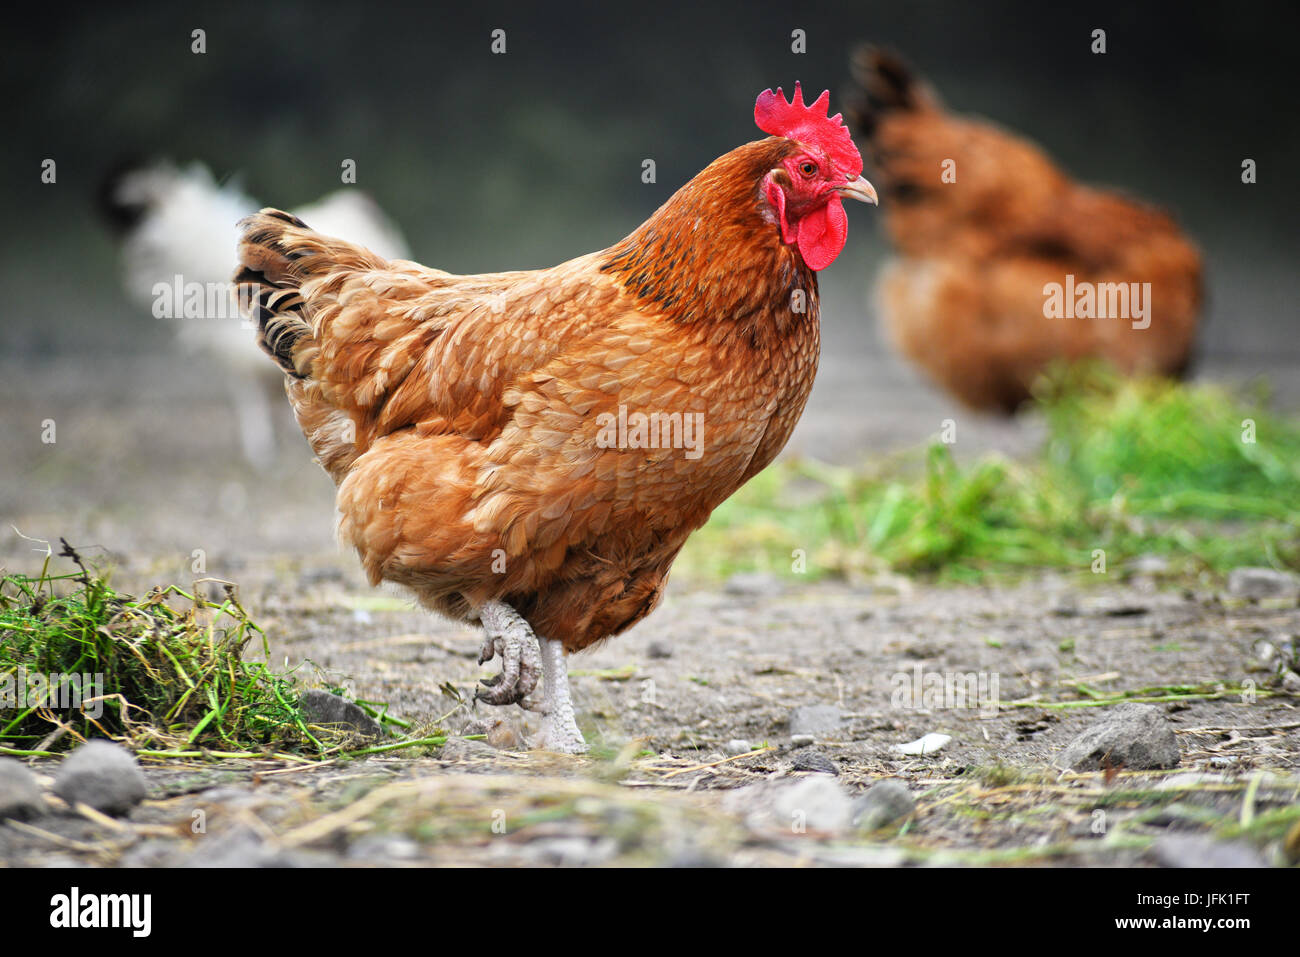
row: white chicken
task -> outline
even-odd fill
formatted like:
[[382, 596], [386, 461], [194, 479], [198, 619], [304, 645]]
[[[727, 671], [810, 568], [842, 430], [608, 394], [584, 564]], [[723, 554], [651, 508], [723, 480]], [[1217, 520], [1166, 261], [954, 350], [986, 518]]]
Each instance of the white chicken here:
[[[105, 181], [101, 195], [103, 210], [120, 234], [124, 285], [131, 300], [153, 308], [159, 285], [211, 288], [230, 283], [236, 267], [237, 222], [258, 210], [260, 204], [233, 182], [219, 184], [207, 166], [197, 161], [182, 167], [166, 159], [119, 170]], [[283, 377], [262, 355], [250, 324], [231, 309], [219, 309], [216, 314], [176, 319], [170, 322], [183, 349], [206, 356], [205, 366], [224, 380], [237, 421], [244, 456], [253, 467], [263, 470], [273, 462], [275, 451], [274, 421], [282, 412], [282, 399], [271, 400], [283, 390]], [[294, 211], [328, 234], [345, 236], [387, 259], [409, 259], [410, 251], [401, 230], [367, 194], [354, 187], [345, 187]]]

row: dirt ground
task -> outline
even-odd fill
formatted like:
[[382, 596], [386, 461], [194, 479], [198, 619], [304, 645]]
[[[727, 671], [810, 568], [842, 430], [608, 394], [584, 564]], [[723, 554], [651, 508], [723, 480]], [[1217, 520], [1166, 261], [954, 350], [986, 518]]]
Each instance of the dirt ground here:
[[[1278, 690], [1260, 648], [1300, 636], [1297, 602], [1229, 599], [1214, 583], [1162, 580], [1157, 569], [1113, 569], [1107, 576], [1041, 576], [999, 587], [935, 587], [903, 579], [809, 585], [742, 575], [721, 587], [675, 580], [661, 609], [630, 633], [570, 660], [576, 706], [593, 754], [575, 758], [525, 750], [532, 715], [466, 704], [478, 679], [496, 669], [477, 665], [478, 632], [416, 611], [398, 592], [373, 591], [331, 539], [331, 488], [296, 439], [271, 473], [255, 474], [239, 461], [218, 390], [153, 378], [142, 361], [139, 375], [100, 381], [69, 365], [8, 371], [2, 454], [0, 561], [9, 570], [35, 572], [41, 559], [23, 535], [102, 547], [119, 589], [133, 591], [208, 575], [238, 581], [245, 606], [270, 635], [273, 662], [341, 682], [360, 699], [384, 703], [418, 732], [452, 734], [448, 744], [319, 765], [243, 760], [146, 763], [151, 796], [122, 821], [72, 811], [51, 798], [51, 814], [0, 827], [0, 865], [441, 864], [1156, 864], [1286, 863], [1300, 832], [1285, 815], [1300, 797], [1300, 713], [1295, 696]], [[1052, 767], [1061, 750], [1123, 693], [1158, 707], [1177, 736], [1182, 760], [1173, 770], [1068, 772]], [[881, 830], [865, 831], [852, 823], [870, 786], [887, 779], [907, 787], [915, 808]], [[975, 681], [980, 701], [912, 699], [904, 692], [934, 675]], [[933, 732], [952, 739], [935, 753], [909, 757], [893, 749]], [[54, 446], [38, 440], [45, 419], [59, 423]], [[928, 427], [928, 416], [898, 427], [900, 439]], [[31, 762], [48, 786], [57, 763]], [[1247, 827], [1277, 818], [1285, 828]]]

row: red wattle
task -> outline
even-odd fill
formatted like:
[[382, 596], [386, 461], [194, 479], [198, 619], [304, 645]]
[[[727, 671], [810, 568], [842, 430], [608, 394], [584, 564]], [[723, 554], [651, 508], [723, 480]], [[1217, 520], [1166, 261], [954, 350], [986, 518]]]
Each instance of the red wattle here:
[[797, 245], [807, 266], [815, 271], [819, 271], [829, 266], [843, 249], [847, 235], [847, 218], [840, 196], [834, 193], [822, 208], [809, 212], [799, 220], [797, 235]]

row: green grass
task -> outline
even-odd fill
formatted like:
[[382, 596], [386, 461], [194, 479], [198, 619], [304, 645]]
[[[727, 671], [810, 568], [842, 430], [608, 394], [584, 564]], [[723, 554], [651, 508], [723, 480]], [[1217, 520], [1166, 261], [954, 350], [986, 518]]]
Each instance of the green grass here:
[[[63, 554], [80, 570], [64, 575], [50, 574], [51, 557], [36, 578], [12, 573], [0, 578], [0, 691], [9, 688], [9, 696], [0, 695], [0, 751], [29, 753], [68, 747], [87, 737], [109, 737], [126, 742], [140, 753], [250, 755], [280, 752], [321, 752], [331, 737], [321, 729], [309, 729], [298, 707], [298, 693], [290, 676], [272, 672], [265, 664], [243, 660], [246, 648], [256, 638], [267, 651], [265, 634], [245, 613], [232, 586], [226, 586], [224, 599], [218, 604], [174, 586], [155, 589], [141, 599], [114, 591], [104, 576], [90, 570], [65, 542]], [[102, 681], [102, 714], [94, 718], [94, 703], [82, 709], [63, 699], [15, 693], [33, 675], [99, 675]]]
[[[1091, 572], [1103, 551], [1106, 572], [1115, 572], [1140, 555], [1166, 558], [1171, 575], [1220, 574], [1241, 564], [1300, 568], [1300, 424], [1276, 418], [1263, 409], [1261, 397], [1240, 396], [1216, 385], [1186, 385], [1160, 380], [1125, 380], [1098, 368], [1075, 369], [1047, 378], [1036, 399], [1050, 433], [1042, 450], [1023, 463], [992, 454], [960, 465], [947, 445], [937, 444], [898, 455], [874, 467], [853, 469], [795, 460], [769, 468], [717, 510], [684, 551], [680, 565], [687, 575], [715, 581], [738, 571], [765, 571], [793, 577], [859, 576], [891, 571], [968, 582], [1044, 568]], [[1253, 423], [1253, 442], [1243, 440]]]

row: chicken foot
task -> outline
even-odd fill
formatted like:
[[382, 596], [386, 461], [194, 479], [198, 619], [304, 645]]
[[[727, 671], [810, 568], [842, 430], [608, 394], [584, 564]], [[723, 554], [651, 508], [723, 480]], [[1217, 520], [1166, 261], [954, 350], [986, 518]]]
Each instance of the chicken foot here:
[[[494, 705], [518, 704], [543, 716], [541, 730], [534, 743], [535, 747], [567, 753], [579, 753], [587, 750], [584, 738], [577, 727], [568, 682], [563, 642], [538, 638], [526, 620], [507, 604], [491, 600], [479, 608], [478, 616], [487, 634], [478, 659], [481, 665], [499, 655], [503, 661], [501, 673], [480, 682], [486, 687], [476, 691], [475, 699]], [[539, 672], [544, 681], [544, 691], [539, 700], [527, 697], [537, 686]]]
[[538, 642], [528, 622], [511, 607], [501, 601], [488, 601], [479, 608], [478, 615], [486, 633], [478, 661], [482, 665], [499, 655], [502, 661], [501, 673], [481, 682], [486, 689], [477, 689], [475, 699], [494, 705], [506, 705], [520, 702], [535, 689], [540, 673], [539, 650]]

